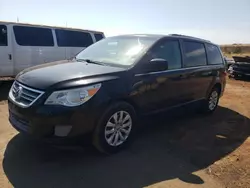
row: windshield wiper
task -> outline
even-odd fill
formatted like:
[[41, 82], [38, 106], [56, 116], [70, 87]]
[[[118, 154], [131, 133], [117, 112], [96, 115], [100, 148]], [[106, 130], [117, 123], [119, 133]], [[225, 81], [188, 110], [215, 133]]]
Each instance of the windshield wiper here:
[[76, 59], [76, 61], [81, 62], [85, 61], [85, 62], [94, 64], [103, 65], [105, 66], [105, 64], [98, 61], [96, 61], [89, 59]]

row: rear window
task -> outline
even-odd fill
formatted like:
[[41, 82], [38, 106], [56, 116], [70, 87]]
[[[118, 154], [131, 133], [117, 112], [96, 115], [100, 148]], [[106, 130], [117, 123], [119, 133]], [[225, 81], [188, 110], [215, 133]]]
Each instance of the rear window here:
[[206, 53], [204, 44], [199, 42], [188, 41], [184, 41], [184, 45], [185, 61], [185, 67], [189, 67], [202, 66], [207, 64]]
[[208, 64], [212, 65], [215, 64], [223, 64], [223, 60], [220, 52], [217, 46], [210, 44], [206, 44], [207, 53], [208, 59]]
[[96, 41], [98, 41], [104, 38], [102, 34], [94, 34]]
[[28, 26], [13, 26], [15, 38], [17, 43], [18, 44], [22, 46], [54, 46], [53, 36], [52, 34], [52, 30], [48, 28], [26, 27]]
[[56, 29], [55, 32], [56, 32], [57, 42], [58, 46], [65, 47], [87, 47], [92, 44], [93, 44], [93, 42], [92, 38], [90, 34], [85, 32], [75, 31], [59, 29]]

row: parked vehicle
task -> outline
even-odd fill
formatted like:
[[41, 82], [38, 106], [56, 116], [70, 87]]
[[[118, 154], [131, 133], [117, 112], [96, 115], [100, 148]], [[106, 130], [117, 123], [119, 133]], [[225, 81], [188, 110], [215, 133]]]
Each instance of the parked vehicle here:
[[82, 50], [88, 46], [101, 39], [104, 38], [103, 32], [96, 31], [82, 30], [78, 29], [36, 25], [16, 23], [6, 22], [0, 22], [0, 80], [4, 77], [14, 77], [21, 71], [27, 68], [49, 62], [67, 59], [74, 56]]
[[250, 63], [250, 57], [248, 56], [243, 57], [241, 56], [233, 56], [234, 61], [237, 62], [246, 62]]
[[250, 77], [250, 57], [247, 56], [245, 57], [234, 56], [235, 63], [230, 66], [228, 70], [229, 74], [229, 78], [233, 77], [237, 79], [238, 78], [245, 78]]
[[233, 58], [223, 57], [225, 58], [225, 62], [227, 66], [227, 69], [236, 62], [234, 60]]
[[27, 69], [18, 74], [9, 93], [8, 103], [9, 109], [9, 120], [13, 127], [20, 131], [40, 138], [55, 139], [60, 137], [67, 138], [81, 137], [91, 132], [94, 146], [102, 152], [110, 153], [117, 152], [129, 143], [137, 125], [137, 118], [156, 112], [167, 110], [194, 103], [198, 104], [202, 112], [211, 113], [216, 109], [219, 99], [223, 94], [226, 82], [225, 78], [226, 72], [225, 62], [219, 47], [211, 42], [193, 37], [178, 35], [123, 35], [104, 39], [88, 47], [80, 53], [71, 61], [67, 60], [45, 64]]

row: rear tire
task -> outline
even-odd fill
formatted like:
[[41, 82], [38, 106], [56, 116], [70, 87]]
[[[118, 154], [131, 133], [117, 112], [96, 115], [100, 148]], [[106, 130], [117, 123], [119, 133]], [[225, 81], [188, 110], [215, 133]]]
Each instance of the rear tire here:
[[209, 114], [213, 113], [216, 109], [218, 105], [219, 101], [220, 92], [218, 91], [220, 91], [218, 87], [214, 87], [210, 93], [207, 99], [206, 99], [202, 105], [202, 109], [201, 107], [203, 113], [208, 114]]
[[103, 115], [98, 122], [93, 134], [92, 141], [92, 142], [96, 149], [103, 153], [109, 154], [118, 152], [119, 151], [129, 144], [133, 137], [135, 131], [136, 119], [136, 114], [134, 108], [129, 104], [125, 102], [117, 102], [107, 108]]

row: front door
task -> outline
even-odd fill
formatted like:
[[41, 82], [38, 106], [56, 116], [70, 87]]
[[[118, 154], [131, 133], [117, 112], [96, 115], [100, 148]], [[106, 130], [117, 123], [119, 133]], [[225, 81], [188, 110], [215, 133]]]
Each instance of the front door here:
[[13, 61], [12, 46], [10, 30], [11, 28], [6, 25], [0, 25], [0, 77], [3, 76], [13, 76]]
[[[168, 64], [168, 70], [161, 71], [157, 72], [152, 72], [140, 74], [136, 74], [135, 77], [136, 84], [137, 84], [141, 87], [138, 87], [138, 94], [136, 98], [136, 101], [140, 108], [145, 112], [149, 112], [158, 111], [185, 103], [187, 98], [185, 89], [188, 89], [184, 85], [182, 77], [182, 59], [179, 40], [177, 39], [165, 39], [158, 42], [148, 53], [146, 60], [143, 60], [141, 67], [143, 67], [143, 64], [149, 63], [150, 60], [156, 58], [161, 58], [167, 60]], [[144, 68], [139, 68], [142, 70]]]

